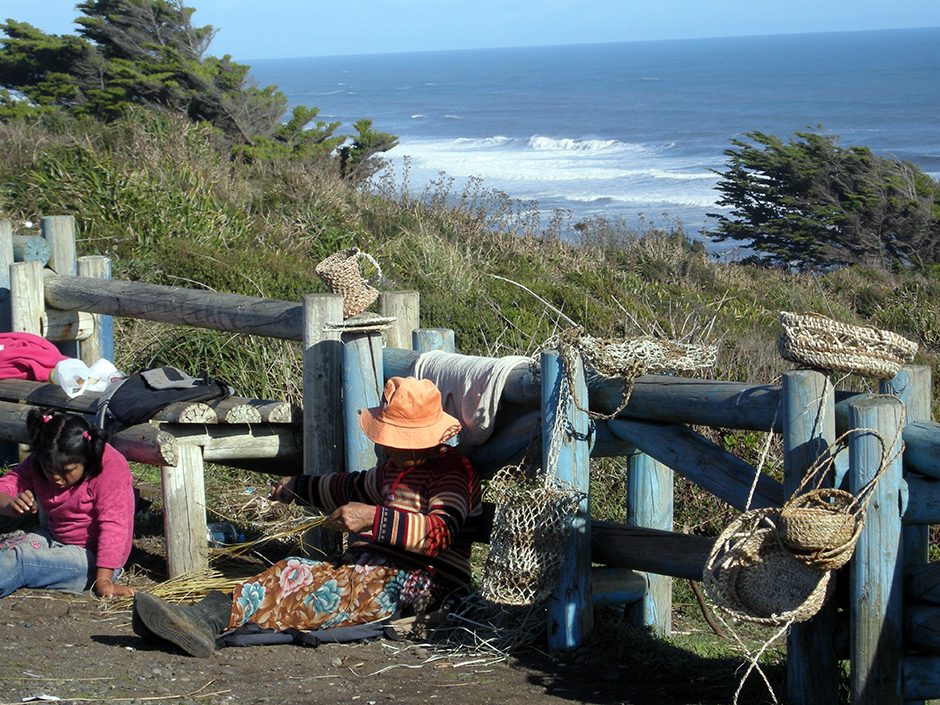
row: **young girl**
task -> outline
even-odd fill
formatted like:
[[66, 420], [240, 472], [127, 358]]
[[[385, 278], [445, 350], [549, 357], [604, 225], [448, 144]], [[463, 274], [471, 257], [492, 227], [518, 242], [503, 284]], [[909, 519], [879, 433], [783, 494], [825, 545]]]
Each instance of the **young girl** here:
[[130, 553], [133, 538], [134, 498], [131, 475], [126, 459], [107, 443], [107, 434], [79, 415], [33, 410], [26, 416], [31, 453], [22, 463], [0, 478], [0, 515], [15, 516], [43, 511], [47, 523], [22, 537], [0, 542], [0, 598], [22, 587], [43, 588], [80, 593], [91, 586], [100, 597], [134, 595], [132, 588], [114, 584]]

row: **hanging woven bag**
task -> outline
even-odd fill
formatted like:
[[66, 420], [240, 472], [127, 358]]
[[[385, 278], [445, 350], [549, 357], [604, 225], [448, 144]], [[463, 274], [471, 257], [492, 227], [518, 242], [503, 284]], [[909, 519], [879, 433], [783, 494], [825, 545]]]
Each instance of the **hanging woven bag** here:
[[334, 253], [322, 261], [315, 268], [316, 273], [326, 284], [332, 293], [343, 295], [344, 319], [363, 311], [377, 299], [379, 292], [363, 277], [361, 269], [361, 260], [367, 260], [376, 270], [375, 279], [379, 279], [382, 275], [381, 268], [373, 257], [354, 247]]

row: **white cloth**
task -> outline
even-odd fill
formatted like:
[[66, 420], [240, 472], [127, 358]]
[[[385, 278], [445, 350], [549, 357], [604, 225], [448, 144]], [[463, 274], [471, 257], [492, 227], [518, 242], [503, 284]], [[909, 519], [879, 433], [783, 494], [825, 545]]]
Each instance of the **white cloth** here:
[[509, 356], [501, 358], [477, 357], [437, 351], [421, 353], [414, 364], [413, 373], [416, 378], [432, 380], [441, 392], [444, 410], [458, 419], [463, 427], [459, 437], [462, 445], [480, 445], [488, 439], [493, 431], [493, 424], [503, 388], [510, 372], [531, 362], [527, 356]]

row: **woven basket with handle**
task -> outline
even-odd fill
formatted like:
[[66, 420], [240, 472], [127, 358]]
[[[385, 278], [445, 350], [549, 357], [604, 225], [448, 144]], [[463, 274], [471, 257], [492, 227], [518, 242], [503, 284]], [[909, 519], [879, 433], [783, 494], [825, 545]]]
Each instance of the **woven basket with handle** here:
[[376, 269], [375, 279], [382, 278], [381, 268], [373, 257], [354, 247], [330, 255], [316, 266], [315, 271], [326, 284], [332, 293], [341, 294], [344, 299], [344, 318], [348, 318], [364, 310], [377, 299], [379, 292], [366, 281], [361, 272], [361, 260], [365, 259]]

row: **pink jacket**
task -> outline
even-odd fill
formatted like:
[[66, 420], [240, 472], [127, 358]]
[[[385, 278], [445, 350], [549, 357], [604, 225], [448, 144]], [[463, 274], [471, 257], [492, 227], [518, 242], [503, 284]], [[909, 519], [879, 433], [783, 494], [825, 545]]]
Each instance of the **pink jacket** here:
[[105, 445], [102, 473], [64, 490], [46, 480], [32, 454], [0, 479], [0, 492], [13, 496], [27, 490], [31, 490], [39, 505], [49, 518], [47, 528], [55, 539], [64, 544], [81, 546], [96, 553], [96, 567], [114, 569], [124, 567], [132, 546], [135, 503], [132, 478], [128, 464], [124, 457], [110, 445]]

